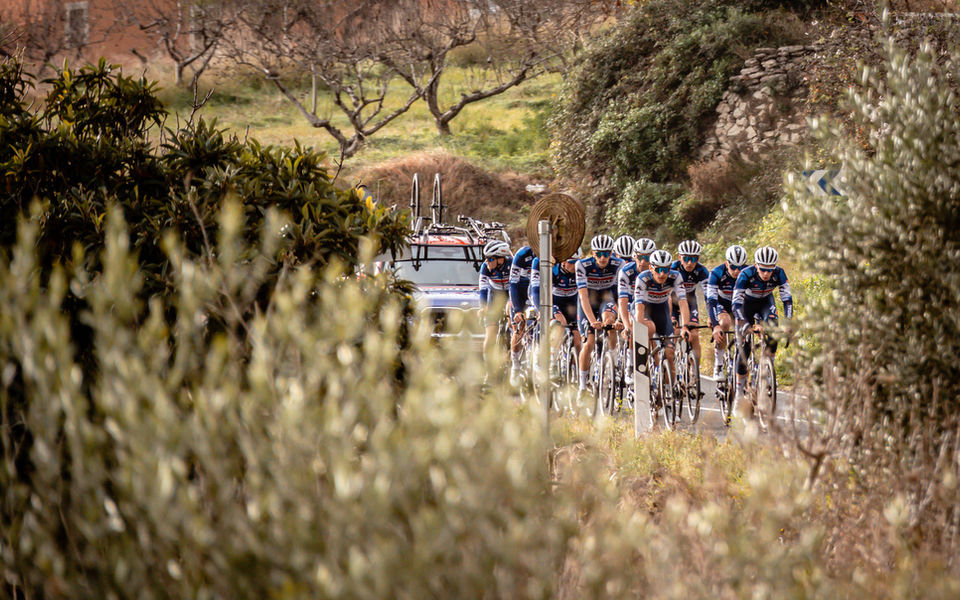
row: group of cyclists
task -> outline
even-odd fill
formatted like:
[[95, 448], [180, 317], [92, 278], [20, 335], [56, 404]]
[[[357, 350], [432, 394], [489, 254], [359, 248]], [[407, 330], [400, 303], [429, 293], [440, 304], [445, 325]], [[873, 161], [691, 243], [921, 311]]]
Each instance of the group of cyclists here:
[[[580, 251], [553, 266], [551, 274], [553, 314], [550, 325], [560, 328], [576, 323], [574, 343], [579, 352], [579, 394], [588, 389], [591, 363], [597, 334], [608, 336], [609, 349], [629, 337], [631, 317], [646, 326], [651, 340], [658, 340], [672, 366], [676, 325], [682, 329], [680, 335], [688, 340], [699, 362], [701, 350], [698, 337], [692, 330], [700, 325], [699, 296], [703, 296], [716, 353], [726, 349], [728, 333], [735, 332], [744, 360], [751, 349], [744, 341], [750, 327], [761, 332], [764, 325], [778, 325], [778, 313], [773, 293], [778, 288], [786, 319], [792, 319], [793, 305], [787, 276], [778, 263], [778, 252], [768, 245], [755, 250], [753, 264], [748, 264], [748, 253], [740, 244], [727, 247], [724, 262], [709, 270], [699, 261], [703, 246], [693, 239], [679, 243], [677, 260], [649, 238], [635, 239], [627, 234], [616, 239], [602, 234], [591, 238], [589, 256], [583, 256]], [[528, 302], [538, 311], [540, 304], [539, 259], [529, 245], [513, 254], [507, 242], [497, 240], [486, 243], [479, 278], [482, 317], [485, 326], [484, 355], [488, 356], [496, 339], [499, 320], [507, 313], [511, 321], [511, 382], [516, 386]], [[736, 396], [743, 396], [747, 370], [746, 363], [741, 360], [736, 369]], [[776, 340], [768, 337], [768, 351], [776, 353]], [[552, 337], [559, 344], [561, 334]]]

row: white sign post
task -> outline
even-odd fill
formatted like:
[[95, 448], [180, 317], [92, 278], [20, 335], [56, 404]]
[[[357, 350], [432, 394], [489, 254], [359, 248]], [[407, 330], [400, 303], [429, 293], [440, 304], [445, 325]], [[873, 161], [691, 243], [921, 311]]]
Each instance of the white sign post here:
[[552, 228], [550, 220], [540, 220], [538, 224], [539, 242], [540, 305], [540, 332], [539, 375], [535, 381], [539, 386], [540, 400], [544, 410], [544, 426], [545, 432], [549, 437], [550, 414], [552, 402], [552, 385], [549, 377], [550, 369], [550, 321], [553, 313], [552, 308], [552, 270], [553, 266], [552, 241]]
[[631, 316], [634, 375], [633, 379], [634, 385], [634, 427], [635, 437], [639, 438], [640, 434], [647, 431], [651, 428], [650, 393], [650, 379], [648, 359], [650, 353], [649, 344], [649, 332], [646, 326]]

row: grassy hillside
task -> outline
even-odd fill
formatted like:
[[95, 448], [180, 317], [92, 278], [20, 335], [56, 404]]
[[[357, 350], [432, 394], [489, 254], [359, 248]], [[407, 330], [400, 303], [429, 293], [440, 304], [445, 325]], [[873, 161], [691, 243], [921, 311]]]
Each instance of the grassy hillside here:
[[[438, 134], [428, 110], [422, 102], [415, 103], [410, 110], [368, 140], [364, 148], [343, 166], [348, 172], [391, 159], [426, 150], [445, 149], [495, 169], [511, 169], [541, 174], [548, 171], [548, 138], [545, 123], [559, 87], [560, 75], [553, 74], [536, 79], [482, 102], [469, 105], [452, 124], [453, 136], [443, 140]], [[240, 135], [250, 134], [265, 143], [292, 144], [294, 140], [326, 151], [335, 159], [338, 145], [322, 130], [311, 127], [293, 105], [271, 86], [251, 75], [223, 72], [214, 74], [204, 82], [203, 93], [212, 89], [214, 94], [199, 113], [208, 118], [217, 118], [221, 125]], [[452, 66], [445, 74], [445, 102], [449, 102], [471, 86], [472, 70]], [[161, 96], [172, 111], [184, 116], [189, 112], [193, 96], [185, 90], [167, 85]], [[318, 115], [329, 115], [337, 127], [347, 127], [347, 120], [334, 106], [329, 94], [321, 93], [318, 98]], [[386, 103], [387, 109], [401, 105], [408, 90], [400, 81], [390, 88]], [[296, 91], [307, 103], [310, 92], [308, 87]]]

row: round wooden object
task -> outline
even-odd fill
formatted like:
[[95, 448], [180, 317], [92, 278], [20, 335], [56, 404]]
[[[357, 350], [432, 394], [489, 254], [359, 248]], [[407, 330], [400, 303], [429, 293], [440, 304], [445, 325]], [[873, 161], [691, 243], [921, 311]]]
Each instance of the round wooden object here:
[[585, 231], [585, 210], [583, 204], [568, 194], [560, 193], [554, 193], [545, 196], [535, 203], [530, 212], [526, 228], [527, 238], [532, 249], [539, 256], [539, 244], [538, 221], [543, 220], [549, 220], [552, 224], [552, 234], [553, 258], [557, 261], [565, 260], [574, 254], [582, 243]]

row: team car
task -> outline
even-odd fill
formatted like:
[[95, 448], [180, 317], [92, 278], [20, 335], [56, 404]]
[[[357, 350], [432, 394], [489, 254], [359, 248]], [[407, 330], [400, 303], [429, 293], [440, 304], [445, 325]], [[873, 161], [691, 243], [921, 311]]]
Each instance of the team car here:
[[502, 223], [487, 223], [470, 217], [458, 216], [456, 225], [444, 224], [443, 219], [443, 208], [442, 186], [439, 174], [435, 175], [429, 216], [420, 216], [420, 185], [418, 175], [414, 174], [411, 198], [412, 232], [401, 252], [397, 256], [382, 257], [377, 267], [391, 269], [397, 277], [412, 282], [415, 287], [415, 298], [420, 315], [433, 323], [434, 337], [462, 336], [469, 337], [475, 342], [482, 343], [483, 331], [478, 316], [480, 306], [479, 273], [484, 261], [483, 248], [488, 241], [496, 239], [511, 243]]

